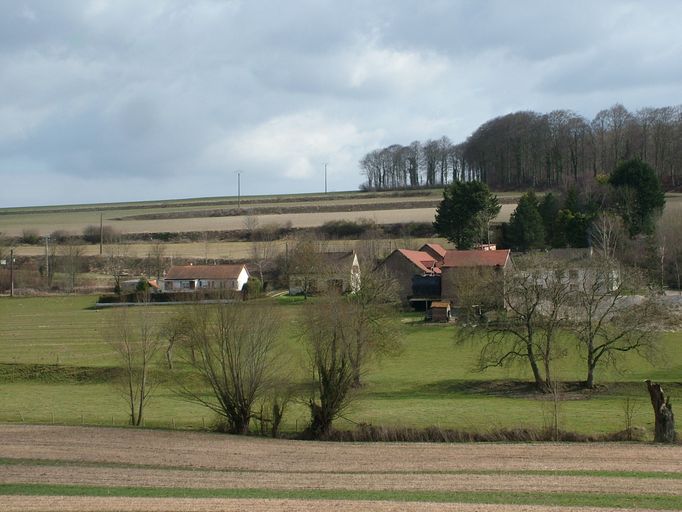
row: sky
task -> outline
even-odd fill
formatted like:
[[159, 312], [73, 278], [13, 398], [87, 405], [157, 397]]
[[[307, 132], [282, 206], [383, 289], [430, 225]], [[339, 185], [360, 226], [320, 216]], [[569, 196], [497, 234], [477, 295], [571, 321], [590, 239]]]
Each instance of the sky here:
[[445, 136], [459, 143], [488, 119], [514, 111], [570, 109], [589, 118], [618, 102], [630, 109], [682, 104], [682, 1], [596, 1], [287, 0], [202, 1], [122, 0], [0, 0], [0, 207], [145, 200], [236, 195], [239, 170], [242, 195], [315, 192], [324, 190], [324, 163], [327, 167], [329, 190], [355, 190], [363, 181], [358, 162], [366, 152], [379, 147]]

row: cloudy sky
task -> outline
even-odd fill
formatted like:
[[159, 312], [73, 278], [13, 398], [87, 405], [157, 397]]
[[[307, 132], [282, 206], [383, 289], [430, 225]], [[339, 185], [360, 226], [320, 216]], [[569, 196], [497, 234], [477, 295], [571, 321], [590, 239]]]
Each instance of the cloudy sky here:
[[458, 143], [489, 118], [525, 108], [542, 112], [565, 107], [589, 117], [619, 101], [629, 109], [681, 104], [682, 80], [682, 2], [536, 1], [315, 0], [265, 1], [1, 0], [0, 27], [0, 207], [228, 195], [236, 194], [236, 170], [242, 170], [242, 194], [311, 192], [323, 189], [323, 164], [327, 161], [330, 190], [352, 190], [363, 181], [357, 162], [366, 152], [380, 146], [446, 135]]

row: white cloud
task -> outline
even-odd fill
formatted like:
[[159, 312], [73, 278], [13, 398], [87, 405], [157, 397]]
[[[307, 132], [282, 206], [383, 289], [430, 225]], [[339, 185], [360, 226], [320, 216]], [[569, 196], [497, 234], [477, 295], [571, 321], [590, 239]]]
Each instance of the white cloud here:
[[362, 133], [352, 122], [333, 119], [319, 112], [308, 111], [273, 118], [241, 133], [223, 136], [215, 143], [208, 147], [204, 156], [206, 162], [213, 166], [224, 166], [224, 162], [231, 161], [245, 169], [274, 170], [278, 175], [294, 180], [304, 180], [318, 174], [325, 162], [333, 163], [334, 168], [346, 168], [354, 160], [357, 153], [371, 147], [379, 141], [378, 133]]
[[382, 47], [373, 39], [368, 40], [363, 37], [345, 57], [348, 63], [348, 76], [351, 87], [360, 88], [367, 87], [385, 94], [388, 90], [396, 90], [403, 94], [419, 92], [419, 90], [444, 78], [449, 69], [449, 64], [446, 58], [434, 53], [428, 53], [412, 50], [404, 50]]

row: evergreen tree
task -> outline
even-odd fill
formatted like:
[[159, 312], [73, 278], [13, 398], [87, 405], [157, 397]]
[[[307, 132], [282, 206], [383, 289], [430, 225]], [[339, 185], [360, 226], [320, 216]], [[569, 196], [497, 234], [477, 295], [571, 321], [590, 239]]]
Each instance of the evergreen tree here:
[[566, 209], [561, 209], [557, 216], [555, 236], [553, 242], [553, 246], [558, 247], [566, 247], [583, 248], [588, 246], [589, 235], [589, 231], [593, 218], [591, 215]]
[[506, 232], [509, 238], [508, 243], [515, 250], [524, 251], [541, 248], [545, 245], [545, 230], [542, 217], [539, 211], [539, 203], [535, 194], [533, 191], [529, 191], [520, 198], [517, 207], [512, 215]]
[[609, 177], [609, 184], [616, 190], [616, 206], [630, 235], [634, 236], [642, 233], [647, 234], [653, 233], [655, 226], [655, 219], [662, 211], [665, 204], [665, 198], [660, 181], [653, 168], [646, 163], [638, 159], [633, 159], [621, 163]]
[[501, 207], [496, 196], [491, 193], [486, 184], [476, 181], [465, 182], [455, 181], [445, 189], [443, 199], [436, 210], [434, 228], [438, 234], [446, 238], [461, 250], [471, 249], [475, 243], [487, 242], [489, 225], [490, 221], [499, 213]]
[[545, 244], [548, 246], [552, 246], [555, 233], [557, 216], [560, 208], [557, 198], [550, 192], [548, 192], [539, 203], [538, 208], [540, 215], [541, 215], [545, 232]]

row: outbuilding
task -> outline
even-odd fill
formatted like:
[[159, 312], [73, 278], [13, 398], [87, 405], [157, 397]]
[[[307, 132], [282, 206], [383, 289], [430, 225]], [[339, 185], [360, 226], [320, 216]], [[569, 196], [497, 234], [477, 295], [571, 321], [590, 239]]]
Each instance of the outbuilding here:
[[429, 310], [429, 316], [431, 321], [436, 322], [449, 322], [451, 317], [451, 306], [449, 302], [443, 301], [433, 301]]

